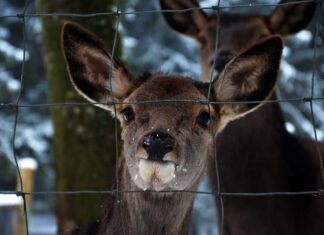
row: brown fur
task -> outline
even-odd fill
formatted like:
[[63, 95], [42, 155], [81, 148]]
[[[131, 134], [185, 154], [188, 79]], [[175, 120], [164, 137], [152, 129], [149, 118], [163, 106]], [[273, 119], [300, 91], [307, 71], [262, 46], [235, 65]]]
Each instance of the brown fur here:
[[[131, 75], [123, 65], [114, 61], [96, 36], [74, 23], [66, 23], [62, 32], [62, 41], [63, 51], [72, 84], [80, 94], [100, 107], [114, 112], [114, 107], [107, 102], [112, 100], [119, 101], [116, 105], [116, 114], [122, 126], [123, 153], [120, 157], [120, 180], [119, 184], [122, 191], [118, 197], [109, 195], [99, 234], [155, 234], [188, 234], [190, 217], [194, 194], [182, 191], [195, 191], [201, 176], [205, 169], [208, 157], [213, 155], [214, 148], [213, 143], [214, 134], [219, 132], [229, 122], [257, 109], [261, 103], [253, 105], [217, 104], [209, 106], [187, 101], [207, 100], [208, 87], [212, 85], [212, 101], [250, 101], [256, 98], [261, 101], [267, 99], [274, 89], [280, 61], [282, 46], [282, 41], [280, 37], [270, 37], [261, 41], [235, 58], [228, 65], [227, 71], [221, 74], [219, 79], [210, 84], [195, 82], [188, 78], [174, 75], [155, 74], [137, 78]], [[172, 146], [161, 146], [167, 147], [168, 151], [161, 153], [165, 148], [158, 148], [156, 155], [162, 158], [152, 157], [147, 149], [147, 138], [153, 135], [156, 139], [159, 135], [168, 137], [169, 144], [172, 139]], [[260, 62], [260, 67], [251, 69], [251, 71], [240, 72], [246, 59], [254, 63]], [[95, 54], [91, 60], [77, 53], [82, 50], [84, 54]], [[245, 78], [254, 89], [246, 89]], [[204, 122], [207, 112], [211, 119]], [[112, 69], [112, 77], [109, 76], [109, 69]], [[226, 108], [227, 112], [218, 112]], [[161, 101], [158, 103], [149, 103], [154, 101]], [[135, 102], [146, 102], [141, 104]]]
[[[322, 187], [319, 159], [314, 141], [301, 139], [290, 134], [285, 129], [282, 112], [277, 102], [263, 106], [256, 111], [247, 115], [228, 126], [217, 138], [216, 152], [219, 170], [221, 189], [216, 188], [217, 183], [214, 158], [210, 159], [208, 166], [211, 178], [213, 189], [225, 192], [281, 192], [285, 191], [294, 192], [313, 190], [317, 190]], [[204, 81], [209, 81], [211, 71], [216, 69], [215, 73], [225, 71], [228, 66], [224, 67], [221, 63], [213, 69], [213, 60], [222, 61], [222, 52], [230, 55], [223, 59], [227, 60], [245, 50], [262, 38], [277, 33], [285, 36], [297, 32], [306, 26], [311, 19], [316, 7], [316, 3], [308, 3], [285, 6], [278, 6], [270, 16], [250, 15], [223, 13], [219, 16], [215, 15], [208, 16], [202, 11], [197, 10], [195, 16], [199, 13], [206, 19], [205, 24], [195, 28], [195, 34], [185, 32], [183, 28], [188, 28], [195, 23], [194, 15], [189, 12], [174, 19], [175, 13], [165, 13], [164, 17], [171, 27], [179, 32], [196, 39], [200, 47], [201, 54], [202, 76]], [[224, 234], [255, 235], [273, 234], [296, 235], [309, 234], [318, 235], [324, 232], [324, 196], [308, 196], [264, 197], [229, 197], [223, 198], [225, 211], [224, 226]], [[185, 1], [160, 0], [163, 9], [181, 9]], [[219, 44], [217, 53], [215, 55], [216, 27], [219, 22]], [[245, 60], [245, 64], [240, 64], [248, 70], [255, 66], [259, 66], [260, 62], [252, 63]], [[196, 1], [186, 1], [186, 8], [199, 6]], [[242, 88], [246, 90], [255, 89], [247, 80]], [[324, 144], [320, 143], [320, 148], [324, 156]], [[272, 99], [276, 99], [277, 95], [273, 94]], [[219, 201], [215, 199], [219, 209]], [[246, 73], [241, 68], [240, 73]], [[284, 3], [289, 1], [280, 1]], [[258, 69], [254, 71], [258, 73]]]

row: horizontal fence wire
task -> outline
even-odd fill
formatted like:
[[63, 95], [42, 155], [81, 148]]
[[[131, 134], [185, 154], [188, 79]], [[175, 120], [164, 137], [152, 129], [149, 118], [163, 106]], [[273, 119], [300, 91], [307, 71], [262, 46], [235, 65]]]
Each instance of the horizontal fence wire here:
[[0, 16], [0, 18], [12, 18], [41, 17], [70, 17], [83, 18], [100, 17], [105, 16], [134, 15], [156, 13], [170, 13], [174, 12], [179, 13], [183, 13], [195, 10], [211, 10], [218, 11], [218, 9], [231, 9], [235, 8], [260, 7], [272, 7], [289, 5], [293, 5], [303, 3], [317, 2], [321, 2], [323, 0], [306, 0], [302, 1], [295, 1], [283, 3], [275, 4], [257, 4], [253, 3], [247, 4], [227, 6], [214, 5], [207, 7], [195, 7], [176, 10], [165, 10], [157, 9], [138, 11], [120, 11], [120, 10], [104, 12], [100, 12], [87, 14], [67, 13], [40, 13], [30, 14], [26, 13], [22, 14], [20, 13], [9, 15], [4, 15]]
[[[20, 80], [21, 85], [17, 99], [15, 103], [0, 103], [0, 107], [8, 107], [15, 110], [15, 115], [12, 142], [12, 150], [19, 178], [20, 188], [15, 191], [0, 191], [0, 194], [6, 195], [11, 194], [23, 197], [26, 229], [26, 234], [29, 235], [27, 208], [25, 197], [26, 195], [31, 196], [90, 194], [113, 194], [118, 196], [122, 193], [150, 193], [154, 194], [164, 192], [170, 192], [209, 195], [222, 198], [223, 197], [269, 197], [296, 196], [311, 195], [315, 197], [324, 196], [324, 179], [323, 160], [320, 152], [313, 107], [313, 102], [322, 102], [324, 97], [315, 97], [314, 93], [317, 51], [318, 34], [320, 25], [320, 11], [318, 11], [316, 21], [316, 28], [314, 34], [313, 61], [313, 68], [311, 80], [311, 92], [310, 96], [293, 98], [242, 102], [232, 101], [220, 102], [211, 100], [211, 85], [209, 85], [208, 100], [192, 100], [188, 99], [176, 100], [147, 100], [132, 102], [120, 102], [116, 100], [111, 100], [102, 103], [96, 102], [76, 102], [54, 103], [21, 103], [20, 98], [24, 83], [24, 75], [26, 59], [25, 57], [26, 51], [26, 18], [45, 17], [59, 17], [86, 18], [110, 16], [115, 16], [117, 20], [116, 25], [112, 54], [112, 59], [114, 57], [120, 20], [122, 16], [131, 15], [150, 14], [173, 13], [171, 12], [183, 13], [196, 10], [209, 10], [219, 13], [224, 9], [267, 7], [275, 7], [279, 5], [289, 5], [314, 2], [318, 3], [320, 10], [322, 7], [322, 0], [313, 1], [309, 0], [299, 1], [294, 1], [277, 4], [258, 4], [254, 3], [246, 4], [241, 4], [226, 6], [222, 6], [220, 0], [217, 0], [217, 4], [205, 7], [199, 7], [187, 8], [179, 10], [165, 10], [157, 9], [133, 11], [120, 10], [119, 1], [117, 1], [117, 9], [113, 11], [83, 14], [59, 12], [53, 13], [34, 13], [36, 14], [26, 13], [32, 1], [26, 1], [24, 11], [20, 13], [8, 15], [1, 15], [0, 19], [11, 18], [17, 18], [22, 21], [23, 29], [23, 57]], [[184, 190], [180, 191], [172, 190], [158, 192], [147, 190], [122, 190], [119, 188], [118, 163], [119, 157], [118, 144], [118, 123], [115, 115], [116, 173], [116, 188], [111, 190], [102, 190], [104, 191], [90, 190], [58, 191], [44, 191], [24, 192], [23, 184], [20, 171], [18, 166], [15, 142], [16, 134], [16, 130], [18, 123], [19, 108], [39, 108], [52, 107], [67, 108], [77, 106], [100, 105], [110, 105], [114, 107], [114, 111], [116, 114], [116, 105], [125, 104], [139, 105], [150, 104], [167, 104], [188, 103], [194, 103], [204, 105], [231, 104], [237, 104], [241, 105], [250, 104], [261, 104], [284, 103], [286, 102], [294, 103], [298, 102], [310, 103], [311, 115], [311, 120], [313, 127], [315, 141], [321, 168], [321, 173], [323, 180], [323, 184], [320, 189], [312, 191], [284, 192], [223, 192], [220, 185], [221, 180], [217, 174], [218, 188], [218, 192], [198, 191], [192, 191]], [[224, 217], [222, 203], [221, 216], [221, 227], [223, 227]], [[219, 34], [217, 32], [216, 39], [216, 47], [215, 52], [217, 51]], [[218, 175], [217, 159], [215, 155], [215, 170]], [[213, 76], [211, 73], [210, 82], [212, 81]]]
[[173, 99], [155, 100], [132, 101], [124, 102], [126, 101], [109, 100], [105, 102], [75, 102], [53, 103], [44, 103], [26, 104], [4, 103], [0, 103], [0, 107], [11, 107], [13, 108], [18, 107], [26, 108], [49, 107], [53, 107], [76, 106], [81, 106], [104, 105], [120, 105], [127, 104], [125, 105], [148, 104], [166, 104], [175, 103], [173, 104], [180, 103], [192, 103], [206, 105], [229, 104], [235, 104], [239, 105], [250, 104], [261, 104], [284, 103], [298, 103], [316, 101], [323, 101], [324, 97], [303, 97], [299, 98], [292, 98], [274, 99], [264, 100], [242, 101], [213, 101], [209, 100], [183, 99], [171, 100]]
[[159, 191], [143, 190], [126, 190], [115, 189], [111, 190], [84, 190], [62, 191], [41, 191], [37, 192], [37, 191], [32, 192], [10, 191], [0, 191], [0, 194], [7, 195], [11, 194], [19, 196], [29, 195], [33, 196], [48, 195], [64, 195], [87, 194], [106, 194], [129, 193], [153, 193], [151, 194], [158, 193], [188, 193], [192, 194], [193, 193], [209, 195], [223, 196], [252, 197], [257, 197], [280, 196], [298, 196], [307, 195], [320, 196], [324, 196], [324, 189], [310, 191], [290, 192], [292, 191], [274, 192], [227, 192], [219, 191], [221, 192], [205, 191], [201, 191], [179, 190], [163, 190]]

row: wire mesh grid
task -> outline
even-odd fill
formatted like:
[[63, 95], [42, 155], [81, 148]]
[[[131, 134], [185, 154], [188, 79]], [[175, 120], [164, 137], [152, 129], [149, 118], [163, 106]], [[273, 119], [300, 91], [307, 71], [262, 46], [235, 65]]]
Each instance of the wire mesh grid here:
[[[12, 140], [12, 150], [18, 174], [20, 188], [15, 191], [0, 191], [0, 194], [14, 194], [23, 198], [23, 205], [26, 230], [26, 234], [29, 235], [26, 195], [62, 195], [85, 194], [113, 194], [117, 196], [117, 204], [119, 200], [120, 193], [142, 193], [142, 190], [121, 190], [119, 184], [118, 166], [119, 156], [118, 125], [117, 114], [114, 119], [115, 131], [116, 183], [116, 188], [112, 190], [101, 191], [93, 190], [58, 191], [44, 192], [25, 192], [20, 170], [18, 166], [18, 161], [15, 142], [18, 119], [19, 109], [29, 107], [53, 107], [58, 106], [67, 108], [77, 106], [85, 106], [97, 104], [113, 105], [115, 114], [116, 114], [116, 105], [121, 104], [152, 104], [157, 103], [161, 104], [180, 103], [197, 103], [203, 105], [212, 105], [225, 103], [230, 104], [262, 103], [267, 104], [271, 103], [300, 102], [309, 103], [311, 112], [311, 119], [321, 172], [322, 182], [322, 186], [318, 190], [295, 192], [260, 192], [256, 193], [250, 192], [224, 192], [220, 190], [216, 191], [190, 191], [186, 190], [180, 191], [184, 193], [208, 195], [212, 195], [219, 198], [220, 202], [220, 207], [218, 212], [220, 219], [219, 229], [221, 234], [223, 234], [224, 218], [224, 212], [223, 197], [231, 196], [232, 197], [264, 197], [285, 196], [308, 195], [324, 195], [324, 175], [323, 158], [321, 154], [316, 128], [313, 106], [314, 101], [322, 102], [324, 97], [315, 97], [314, 91], [315, 81], [316, 65], [318, 34], [319, 30], [322, 5], [322, 1], [311, 0], [286, 2], [278, 4], [260, 4], [252, 3], [244, 5], [221, 6], [221, 0], [215, 1], [215, 4], [207, 7], [197, 7], [178, 10], [167, 10], [157, 9], [138, 11], [132, 11], [122, 10], [120, 6], [120, 1], [116, 1], [117, 9], [109, 12], [97, 12], [89, 14], [80, 14], [60, 12], [54, 13], [28, 14], [27, 10], [32, 1], [26, 0], [24, 9], [21, 13], [10, 15], [1, 15], [0, 19], [5, 18], [16, 18], [20, 19], [23, 26], [23, 57], [20, 76], [21, 86], [15, 103], [0, 103], [0, 107], [10, 107], [14, 109], [15, 113]], [[244, 102], [216, 102], [211, 100], [211, 86], [209, 86], [208, 99], [204, 100], [157, 100], [130, 102], [119, 102], [115, 100], [110, 100], [103, 103], [79, 102], [52, 103], [24, 104], [20, 104], [21, 93], [23, 88], [26, 58], [26, 18], [41, 17], [59, 17], [86, 18], [108, 16], [116, 16], [116, 21], [114, 38], [112, 50], [112, 58], [114, 59], [120, 22], [122, 17], [126, 15], [151, 14], [156, 14], [176, 12], [181, 13], [197, 10], [211, 10], [219, 14], [223, 9], [240, 8], [265, 7], [274, 7], [280, 5], [289, 5], [305, 3], [317, 2], [319, 10], [316, 16], [316, 25], [314, 34], [313, 57], [313, 67], [311, 79], [311, 90], [309, 96], [293, 98]], [[216, 155], [215, 153], [215, 168], [217, 176], [217, 188], [221, 189], [221, 182]], [[219, 17], [217, 23], [216, 45], [215, 52], [218, 50], [219, 36]], [[176, 192], [168, 190], [158, 192], [150, 191], [150, 193], [171, 192]], [[211, 82], [213, 78], [213, 69], [210, 78]], [[110, 90], [112, 90], [111, 78], [110, 80]], [[113, 76], [110, 69], [109, 77]], [[114, 65], [112, 61], [110, 68]], [[123, 231], [125, 235], [128, 232]], [[214, 144], [216, 140], [214, 137]]]

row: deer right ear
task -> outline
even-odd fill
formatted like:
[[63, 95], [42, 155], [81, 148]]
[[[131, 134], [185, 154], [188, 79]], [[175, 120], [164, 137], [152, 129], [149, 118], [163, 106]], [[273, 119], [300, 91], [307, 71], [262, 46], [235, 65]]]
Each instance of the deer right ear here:
[[252, 111], [261, 106], [263, 100], [267, 99], [274, 89], [277, 80], [277, 76], [279, 69], [280, 61], [283, 45], [282, 39], [277, 36], [273, 36], [261, 41], [236, 57], [229, 62], [223, 71], [213, 83], [213, 88], [216, 101], [225, 102], [219, 105], [218, 110], [220, 115], [219, 130], [220, 131], [225, 127], [228, 122], [240, 117]]
[[203, 11], [199, 9], [198, 3], [194, 0], [160, 0], [160, 5], [161, 9], [166, 11], [169, 10], [182, 10], [190, 8], [198, 8], [193, 10], [178, 12], [163, 12], [164, 18], [171, 28], [178, 32], [194, 38], [197, 38], [200, 29], [204, 27], [208, 22], [208, 17]]
[[[274, 32], [283, 36], [287, 36], [296, 33], [301, 30], [305, 28], [312, 19], [316, 9], [316, 3], [313, 2], [301, 3], [296, 2], [296, 3], [284, 5], [279, 5], [273, 12], [270, 18], [270, 22]], [[278, 4], [285, 4], [291, 2], [291, 0], [281, 0]]]
[[62, 31], [62, 48], [70, 79], [75, 89], [83, 96], [90, 101], [99, 104], [94, 104], [105, 109], [111, 110], [113, 108], [103, 103], [115, 98], [120, 101], [124, 99], [131, 89], [132, 85], [132, 78], [125, 68], [120, 64], [113, 60], [107, 52], [103, 43], [99, 38], [79, 25], [74, 23], [69, 22], [64, 24]]

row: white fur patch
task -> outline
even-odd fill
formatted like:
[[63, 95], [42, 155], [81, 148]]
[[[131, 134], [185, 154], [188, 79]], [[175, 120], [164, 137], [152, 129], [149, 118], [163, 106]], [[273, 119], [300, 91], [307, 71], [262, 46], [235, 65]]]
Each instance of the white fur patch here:
[[173, 179], [176, 177], [175, 172], [175, 164], [170, 162], [165, 163], [161, 163], [153, 161], [142, 159], [141, 159], [139, 163], [139, 173], [142, 179], [146, 182], [150, 184], [156, 184], [154, 183], [164, 184], [168, 183]]

